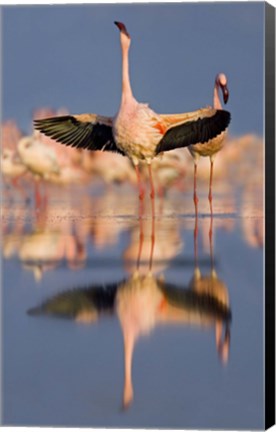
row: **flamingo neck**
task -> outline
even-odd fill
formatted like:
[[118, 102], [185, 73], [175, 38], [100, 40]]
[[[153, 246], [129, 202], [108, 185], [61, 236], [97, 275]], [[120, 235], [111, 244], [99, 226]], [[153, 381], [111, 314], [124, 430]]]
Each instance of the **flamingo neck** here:
[[213, 99], [213, 107], [216, 109], [222, 109], [222, 106], [220, 101], [219, 92], [219, 85], [217, 81], [215, 83]]
[[130, 99], [133, 99], [133, 96], [130, 82], [129, 71], [129, 47], [122, 43], [122, 102], [124, 102]]

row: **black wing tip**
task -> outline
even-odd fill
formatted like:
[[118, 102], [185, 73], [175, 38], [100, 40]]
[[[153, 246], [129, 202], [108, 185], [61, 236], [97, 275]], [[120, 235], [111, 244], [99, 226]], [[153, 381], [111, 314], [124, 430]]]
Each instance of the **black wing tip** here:
[[44, 132], [45, 125], [43, 121], [37, 120], [33, 122], [33, 125], [34, 129], [40, 132]]
[[35, 129], [39, 129], [43, 123], [45, 121], [43, 120], [42, 120], [37, 119], [33, 120], [33, 125]]
[[226, 125], [225, 128], [230, 124], [231, 120], [231, 113], [229, 111], [225, 110], [217, 110], [216, 114], [215, 115], [223, 121], [221, 122], [225, 122]]
[[125, 155], [125, 153], [119, 149], [115, 143], [111, 126], [87, 121], [80, 121], [75, 115], [65, 115], [33, 120], [34, 129], [35, 129], [59, 143], [69, 146], [82, 149], [95, 150], [109, 151]]
[[60, 116], [50, 117], [42, 119], [34, 119], [33, 122], [34, 126], [37, 127], [43, 126], [46, 125], [51, 125], [57, 123], [63, 122], [69, 120], [75, 120], [77, 123], [77, 121], [74, 116], [70, 115], [66, 115], [64, 116]]

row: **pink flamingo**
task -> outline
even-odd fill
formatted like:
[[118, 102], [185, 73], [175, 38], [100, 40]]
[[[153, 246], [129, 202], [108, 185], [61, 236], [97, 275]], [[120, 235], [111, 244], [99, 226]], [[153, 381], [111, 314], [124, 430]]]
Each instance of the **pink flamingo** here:
[[[60, 168], [55, 152], [49, 147], [41, 142], [36, 132], [34, 135], [21, 138], [18, 144], [18, 152], [22, 162], [34, 176], [35, 182], [35, 202], [36, 208], [39, 208], [41, 204], [41, 197], [39, 189], [39, 185], [43, 180], [46, 181], [50, 178], [50, 176], [55, 174], [57, 177], [60, 173]], [[46, 203], [46, 194], [44, 197], [44, 206]]]
[[[218, 135], [210, 140], [202, 146], [201, 143], [195, 144], [190, 145], [188, 148], [194, 160], [194, 200], [197, 212], [197, 207], [198, 199], [196, 191], [197, 164], [200, 156], [209, 156], [210, 160], [210, 172], [209, 189], [209, 193], [208, 197], [212, 211], [212, 184], [213, 172], [214, 158], [216, 153], [220, 151], [223, 146], [227, 131], [225, 129]], [[215, 81], [213, 99], [213, 105], [214, 109], [218, 110], [222, 110], [222, 105], [219, 96], [219, 87], [222, 91], [224, 102], [226, 104], [228, 100], [229, 94], [227, 83], [227, 78], [225, 74], [219, 73], [216, 77]]]
[[138, 102], [133, 95], [130, 82], [129, 71], [129, 50], [131, 42], [130, 36], [124, 24], [119, 22], [114, 22], [120, 31], [120, 39], [122, 54], [122, 93], [119, 111], [113, 118], [94, 114], [67, 115], [33, 121], [35, 128], [59, 142], [78, 148], [86, 148], [90, 150], [100, 150], [113, 151], [129, 157], [135, 166], [141, 199], [145, 196], [141, 181], [139, 166], [140, 162], [147, 162], [151, 189], [152, 206], [154, 197], [154, 188], [151, 169], [152, 160], [159, 154], [177, 148], [186, 147], [192, 144], [207, 142], [220, 134], [226, 129], [230, 121], [230, 113], [220, 109], [209, 107], [192, 112], [179, 114], [164, 115], [155, 113], [147, 104]]
[[26, 166], [21, 162], [17, 155], [15, 151], [10, 148], [4, 148], [1, 155], [1, 167], [2, 175], [6, 183], [11, 183], [13, 187], [18, 189], [26, 201], [27, 200], [27, 196], [24, 189], [20, 183], [19, 179], [26, 174], [27, 170]]

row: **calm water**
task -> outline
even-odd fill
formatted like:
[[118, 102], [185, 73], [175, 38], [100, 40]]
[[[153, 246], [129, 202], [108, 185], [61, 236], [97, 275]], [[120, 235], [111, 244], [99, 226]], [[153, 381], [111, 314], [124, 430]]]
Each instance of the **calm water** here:
[[259, 429], [263, 427], [263, 289], [263, 219], [261, 198], [259, 194], [226, 188], [214, 195], [212, 220], [210, 215], [206, 189], [201, 188], [197, 229], [191, 192], [170, 192], [164, 200], [156, 202], [156, 218], [152, 221], [150, 201], [146, 200], [142, 220], [138, 218], [138, 200], [134, 189], [114, 186], [107, 189], [101, 186], [92, 188], [75, 188], [52, 191], [48, 204], [38, 212], [18, 199], [3, 204], [3, 378], [4, 423], [10, 425], [43, 425], [178, 428], [236, 428]]

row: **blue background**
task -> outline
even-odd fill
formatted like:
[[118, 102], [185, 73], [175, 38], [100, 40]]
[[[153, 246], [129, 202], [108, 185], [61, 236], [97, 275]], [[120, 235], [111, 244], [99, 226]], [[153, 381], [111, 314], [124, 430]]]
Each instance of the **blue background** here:
[[3, 6], [3, 119], [16, 119], [26, 132], [30, 132], [32, 113], [35, 108], [46, 106], [55, 108], [66, 107], [73, 113], [92, 112], [105, 115], [114, 115], [119, 107], [121, 88], [121, 57], [118, 30], [113, 23], [115, 19], [125, 23], [132, 38], [130, 56], [131, 80], [135, 97], [142, 102], [148, 102], [155, 111], [165, 113], [190, 111], [212, 103], [214, 76], [219, 72], [227, 73], [229, 81], [230, 97], [228, 107], [232, 114], [232, 121], [230, 131], [233, 135], [250, 132], [263, 133], [263, 81], [264, 3], [246, 3], [207, 3], [106, 5]]

